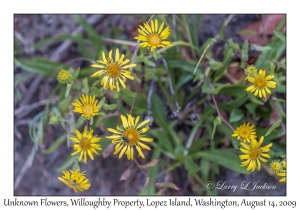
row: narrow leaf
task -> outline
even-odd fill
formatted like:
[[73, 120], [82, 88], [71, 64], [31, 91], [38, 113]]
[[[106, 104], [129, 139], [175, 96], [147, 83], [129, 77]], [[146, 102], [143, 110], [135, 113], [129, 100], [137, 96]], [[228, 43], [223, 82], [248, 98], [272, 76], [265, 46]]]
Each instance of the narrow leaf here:
[[219, 114], [215, 119], [214, 121], [214, 125], [212, 133], [212, 135], [211, 139], [215, 138], [214, 137], [217, 126], [218, 125], [222, 122], [221, 121]]
[[67, 86], [65, 94], [65, 97], [66, 99], [69, 95], [72, 84], [67, 84]]
[[286, 37], [281, 33], [277, 31], [273, 31], [277, 37], [283, 41], [284, 42], [286, 42]]
[[268, 130], [265, 135], [265, 136], [269, 136], [267, 135], [271, 134], [271, 132], [279, 126], [282, 120], [281, 119], [279, 120], [272, 125]]
[[100, 109], [102, 107], [105, 101], [105, 97], [103, 97], [98, 104], [99, 107], [100, 105]]
[[248, 51], [249, 47], [248, 44], [248, 40], [246, 39], [243, 44], [242, 47], [242, 56], [241, 56], [243, 60], [247, 61], [248, 59]]
[[104, 104], [103, 107], [105, 110], [114, 110], [117, 106], [117, 104], [113, 104], [107, 105], [109, 104]]
[[211, 92], [216, 95], [217, 94], [218, 94], [220, 90], [226, 87], [230, 87], [232, 85], [230, 83], [224, 84], [219, 86]]
[[80, 73], [80, 67], [78, 67], [75, 72], [74, 77], [74, 81], [77, 79]]
[[86, 78], [85, 77], [82, 81], [84, 88], [84, 93], [86, 94], [90, 93], [89, 92], [88, 79]]
[[97, 88], [95, 87], [91, 87], [91, 91], [94, 95], [99, 96], [100, 96], [100, 97], [104, 95], [104, 93]]

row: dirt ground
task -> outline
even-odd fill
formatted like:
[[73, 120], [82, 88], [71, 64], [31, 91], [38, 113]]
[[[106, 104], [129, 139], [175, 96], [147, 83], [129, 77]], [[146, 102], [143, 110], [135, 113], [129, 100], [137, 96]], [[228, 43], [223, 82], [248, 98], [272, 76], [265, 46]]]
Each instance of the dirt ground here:
[[[32, 150], [33, 144], [28, 132], [28, 126], [30, 121], [36, 114], [44, 109], [44, 105], [36, 108], [20, 117], [16, 115], [14, 121], [15, 132], [14, 135], [14, 183], [21, 173], [23, 177], [17, 186], [14, 184], [15, 188], [14, 192], [15, 196], [29, 195], [41, 195], [45, 196], [50, 195], [74, 195], [73, 191], [60, 182], [57, 177], [62, 175], [55, 170], [58, 168], [71, 152], [69, 148], [63, 147], [49, 155], [42, 154], [40, 149], [37, 152], [35, 158], [31, 167], [22, 172], [21, 170]], [[128, 161], [118, 161], [118, 156], [112, 155], [106, 159], [101, 156], [95, 159], [92, 164], [82, 165], [81, 168], [87, 171], [86, 175], [92, 180], [92, 187], [87, 191], [79, 195], [137, 195], [143, 187], [146, 179], [144, 175], [134, 166], [130, 177], [124, 181], [119, 181], [121, 174], [132, 164]], [[58, 15], [48, 14], [40, 15], [37, 14], [33, 15], [15, 15], [14, 22], [15, 37], [19, 39], [20, 48], [27, 49], [35, 43], [41, 40], [60, 34], [71, 34], [78, 26], [69, 15]], [[238, 190], [234, 192], [223, 190], [218, 191], [219, 195], [286, 195], [286, 190], [285, 185], [278, 183], [278, 179], [274, 178], [270, 179], [270, 175], [263, 170], [247, 176], [222, 168], [221, 174], [216, 180], [225, 180], [229, 183], [241, 183], [246, 180], [251, 180], [251, 182], [260, 181], [261, 183], [268, 182], [268, 184], [277, 186], [276, 190], [264, 190], [256, 191]], [[28, 82], [21, 84], [21, 96], [22, 100], [15, 99], [15, 110], [23, 106], [41, 101], [48, 98], [56, 81], [45, 78], [40, 78], [40, 83], [36, 85], [35, 89], [30, 91], [30, 88], [39, 76], [33, 75]], [[224, 20], [229, 15], [222, 14], [218, 15], [204, 15], [199, 28], [199, 42], [203, 43], [209, 38], [215, 36], [218, 32]], [[224, 39], [231, 37], [237, 42], [242, 43], [243, 41], [237, 32], [249, 24], [260, 19], [260, 15], [235, 15], [224, 31]], [[132, 29], [132, 25], [138, 22], [133, 22], [135, 18], [131, 18], [123, 15], [100, 15], [99, 19], [95, 26], [101, 30], [101, 22], [106, 21], [110, 21], [111, 28], [117, 24], [125, 28], [129, 34]], [[180, 189], [185, 189], [180, 191], [172, 190], [166, 190], [167, 195], [196, 195], [192, 189], [191, 183], [182, 180], [188, 180], [185, 176], [180, 180], [178, 180], [168, 173], [172, 180]], [[56, 41], [55, 43], [40, 50], [36, 51], [28, 51], [23, 57], [45, 56], [48, 59], [51, 54], [61, 43]], [[47, 143], [48, 139], [55, 139], [65, 131], [57, 125], [49, 125], [45, 132], [45, 146]], [[59, 56], [59, 61], [64, 62], [72, 57], [77, 57], [74, 53], [74, 46], [71, 45], [67, 52]], [[184, 168], [179, 168], [175, 173], [184, 176]], [[163, 182], [166, 177], [160, 177], [156, 182]], [[14, 74], [21, 72], [23, 71], [15, 67]], [[94, 15], [80, 15], [84, 18], [89, 18]], [[21, 102], [27, 97], [31, 98], [25, 103]], [[141, 163], [146, 163], [148, 160], [140, 160]]]

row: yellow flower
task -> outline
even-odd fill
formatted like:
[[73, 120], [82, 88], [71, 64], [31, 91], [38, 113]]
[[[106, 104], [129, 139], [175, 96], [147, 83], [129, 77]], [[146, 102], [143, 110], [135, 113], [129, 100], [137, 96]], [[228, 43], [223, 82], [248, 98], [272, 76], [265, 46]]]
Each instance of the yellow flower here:
[[248, 124], [244, 123], [244, 125], [242, 125], [236, 129], [232, 135], [234, 137], [238, 136], [237, 137], [239, 141], [241, 137], [244, 141], [244, 142], [248, 141], [249, 143], [252, 139], [256, 139], [257, 136], [254, 134], [256, 134], [255, 130], [254, 125], [250, 126], [250, 121]]
[[244, 70], [244, 71], [248, 78], [250, 75], [252, 77], [257, 74], [257, 70], [255, 66], [254, 65], [251, 65], [247, 66]]
[[286, 183], [286, 165], [286, 161], [284, 161], [283, 160], [282, 165], [285, 169], [285, 170], [283, 170], [279, 173], [276, 174], [281, 177], [284, 177], [280, 179], [279, 182], [283, 182]]
[[127, 63], [131, 61], [128, 59], [124, 60], [125, 55], [123, 54], [120, 56], [118, 47], [116, 50], [115, 57], [115, 61], [113, 60], [112, 53], [112, 49], [109, 53], [109, 55], [106, 59], [104, 51], [103, 53], [102, 51], [102, 60], [97, 60], [98, 64], [93, 64], [90, 66], [94, 67], [99, 68], [102, 70], [96, 72], [91, 76], [94, 77], [99, 77], [104, 74], [104, 75], [101, 81], [101, 86], [102, 84], [104, 89], [110, 88], [112, 90], [116, 88], [118, 92], [120, 91], [120, 87], [119, 83], [121, 84], [124, 89], [126, 89], [126, 84], [125, 86], [126, 78], [133, 80], [134, 80], [134, 78], [129, 70], [124, 70], [130, 68], [137, 66], [135, 65], [137, 64], [129, 64]]
[[84, 131], [82, 135], [78, 130], [75, 130], [75, 131], [77, 138], [73, 137], [70, 137], [70, 138], [74, 143], [73, 147], [75, 151], [71, 155], [73, 156], [80, 152], [80, 157], [79, 155], [78, 161], [80, 161], [84, 155], [84, 161], [86, 164], [87, 154], [88, 154], [91, 159], [94, 160], [93, 153], [99, 155], [96, 150], [102, 150], [99, 144], [95, 144], [95, 143], [100, 141], [100, 138], [94, 137], [93, 136], [93, 130], [89, 130], [91, 131], [87, 134], [87, 126], [86, 128], [85, 126]]
[[167, 46], [171, 46], [172, 45], [171, 42], [163, 40], [167, 39], [170, 33], [169, 25], [168, 27], [167, 27], [162, 31], [164, 25], [164, 21], [160, 26], [158, 30], [158, 23], [157, 18], [155, 21], [151, 20], [151, 28], [150, 25], [146, 22], [145, 24], [144, 22], [144, 27], [140, 25], [139, 24], [140, 29], [138, 29], [139, 35], [133, 38], [142, 41], [142, 43], [140, 43], [140, 46], [144, 48], [149, 47], [151, 47], [151, 51], [158, 47], [162, 47], [163, 48]]
[[121, 118], [124, 129], [121, 129], [118, 125], [115, 131], [113, 128], [108, 128], [108, 131], [115, 133], [111, 136], [107, 136], [107, 138], [112, 139], [112, 143], [116, 145], [114, 154], [116, 154], [120, 152], [119, 157], [119, 159], [123, 156], [124, 152], [127, 156], [128, 160], [129, 160], [133, 159], [134, 155], [134, 151], [133, 146], [135, 146], [137, 150], [139, 155], [143, 158], [145, 158], [144, 153], [143, 155], [142, 149], [143, 149], [151, 150], [152, 149], [140, 141], [147, 142], [151, 142], [154, 140], [151, 138], [147, 138], [142, 135], [144, 133], [149, 129], [149, 125], [143, 128], [142, 127], [150, 122], [150, 119], [145, 120], [140, 123], [139, 122], [140, 117], [133, 118], [129, 113], [128, 115], [128, 119], [126, 119], [126, 117], [122, 115], [120, 116]]
[[269, 168], [270, 168], [272, 172], [277, 174], [277, 173], [281, 172], [283, 167], [279, 160], [274, 160], [270, 163]]
[[90, 96], [82, 94], [80, 101], [77, 98], [76, 101], [71, 104], [76, 107], [75, 108], [73, 111], [74, 112], [80, 113], [85, 117], [88, 119], [91, 119], [89, 118], [99, 114], [99, 112], [100, 106], [97, 106], [98, 100], [95, 100], [95, 96]]
[[87, 190], [89, 189], [91, 185], [89, 181], [90, 180], [86, 178], [84, 172], [81, 173], [75, 170], [70, 170], [68, 171], [62, 171], [63, 176], [62, 177], [58, 177], [58, 179], [68, 186], [74, 190], [74, 192], [77, 192], [77, 190], [81, 191]]
[[72, 78], [73, 80], [71, 73], [69, 71], [61, 69], [63, 70], [59, 71], [58, 75], [57, 76], [57, 80], [62, 84], [64, 84], [72, 82]]
[[260, 141], [258, 142], [254, 139], [251, 140], [251, 144], [249, 145], [245, 143], [241, 142], [239, 143], [241, 144], [243, 148], [240, 148], [240, 151], [246, 154], [240, 155], [239, 154], [240, 159], [245, 161], [241, 163], [241, 166], [248, 166], [246, 170], [249, 171], [253, 172], [256, 168], [256, 164], [259, 172], [260, 169], [261, 167], [260, 159], [262, 162], [267, 162], [267, 158], [271, 158], [269, 154], [265, 154], [265, 152], [269, 152], [272, 145], [272, 143], [269, 144], [263, 147], [260, 147], [263, 142], [264, 138], [264, 136], [263, 135], [260, 139]]
[[272, 81], [270, 81], [274, 76], [272, 75], [266, 76], [266, 71], [261, 69], [260, 69], [258, 74], [253, 75], [253, 77], [249, 77], [247, 78], [249, 82], [253, 83], [253, 85], [249, 86], [246, 90], [247, 92], [251, 92], [252, 93], [255, 91], [254, 95], [257, 96], [258, 94], [261, 99], [263, 97], [266, 98], [266, 92], [271, 95], [271, 90], [270, 92], [269, 88], [276, 88], [276, 82]]

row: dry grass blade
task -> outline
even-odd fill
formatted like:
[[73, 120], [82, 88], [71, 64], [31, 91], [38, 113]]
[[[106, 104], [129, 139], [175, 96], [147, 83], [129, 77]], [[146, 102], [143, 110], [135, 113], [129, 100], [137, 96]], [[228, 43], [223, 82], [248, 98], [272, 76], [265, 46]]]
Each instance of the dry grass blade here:
[[143, 165], [140, 165], [139, 168], [145, 169], [146, 168], [157, 165], [158, 161], [157, 157], [156, 159], [155, 159], [148, 163]]

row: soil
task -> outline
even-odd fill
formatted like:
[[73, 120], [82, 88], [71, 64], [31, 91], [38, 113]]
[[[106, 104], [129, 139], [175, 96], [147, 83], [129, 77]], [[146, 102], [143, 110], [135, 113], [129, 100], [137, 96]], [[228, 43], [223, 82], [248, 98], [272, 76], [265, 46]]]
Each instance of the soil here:
[[[86, 174], [93, 183], [91, 188], [79, 195], [136, 195], [142, 190], [146, 180], [145, 176], [134, 166], [132, 169], [131, 174], [127, 180], [119, 181], [122, 174], [131, 164], [129, 161], [118, 161], [118, 156], [112, 155], [105, 159], [102, 155], [94, 159], [93, 164], [82, 165], [80, 170], [87, 170]], [[40, 148], [36, 154], [32, 166], [25, 171], [19, 184], [14, 184], [15, 188], [14, 192], [15, 196], [30, 195], [36, 196], [41, 195], [45, 196], [50, 195], [74, 195], [73, 191], [56, 179], [62, 174], [56, 170], [71, 152], [69, 148], [60, 146], [58, 150], [53, 153], [48, 155], [42, 154]], [[70, 15], [38, 14], [33, 15], [15, 15], [14, 22], [15, 37], [19, 39], [18, 47], [25, 50], [39, 41], [48, 38], [61, 34], [71, 34], [78, 26]], [[259, 181], [262, 185], [266, 182], [270, 185], [276, 186], [276, 190], [254, 190], [254, 191], [238, 189], [234, 192], [227, 190], [218, 190], [218, 195], [286, 195], [286, 189], [284, 184], [279, 183], [275, 176], [272, 177], [264, 170], [246, 175], [242, 175], [221, 167], [221, 173], [215, 180], [226, 180], [226, 184], [241, 183], [246, 180], [250, 180], [251, 184]], [[25, 114], [21, 117], [15, 116], [14, 124], [15, 128], [14, 141], [14, 180], [15, 182], [32, 150], [33, 144], [28, 132], [28, 127], [29, 123], [35, 115], [44, 109], [44, 106], [39, 106], [29, 113]], [[218, 15], [203, 15], [199, 30], [199, 44], [204, 43], [208, 38], [213, 37], [217, 34], [224, 20], [229, 15], [223, 14]], [[241, 45], [243, 41], [237, 33], [249, 24], [260, 19], [260, 15], [235, 15], [224, 31], [224, 39], [232, 38]], [[101, 21], [107, 21], [111, 27], [118, 25], [124, 27], [128, 34], [131, 34], [132, 26], [139, 23], [136, 17], [133, 18], [127, 15], [104, 15], [102, 19], [94, 26], [101, 31]], [[56, 82], [52, 79], [42, 78], [33, 95], [27, 103], [30, 104], [38, 102], [48, 98]], [[166, 195], [196, 195], [182, 168], [177, 171], [178, 175], [182, 175], [180, 180], [172, 178], [172, 174], [168, 174], [176, 185], [182, 190], [167, 190]], [[32, 74], [32, 78], [26, 82], [19, 85], [21, 96], [18, 96], [15, 92], [15, 110], [27, 104], [22, 104], [22, 99], [28, 97], [28, 90], [38, 76]], [[42, 56], [47, 57], [60, 45], [60, 42], [56, 42], [37, 51], [27, 51], [21, 57], [27, 57]], [[59, 125], [49, 125], [45, 131], [44, 140], [46, 146], [49, 139], [54, 139], [60, 136], [64, 131]], [[70, 54], [66, 52], [59, 61], [63, 62], [76, 55], [72, 54], [72, 45], [69, 50]], [[156, 182], [163, 182], [167, 177], [160, 177]], [[22, 72], [19, 68], [15, 68], [14, 73], [16, 74]], [[79, 15], [86, 19], [93, 15]], [[138, 160], [142, 163], [146, 163], [148, 160]]]

